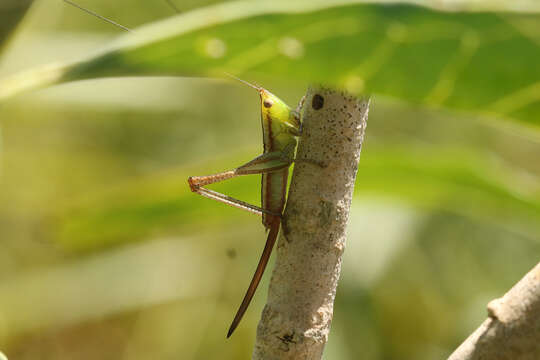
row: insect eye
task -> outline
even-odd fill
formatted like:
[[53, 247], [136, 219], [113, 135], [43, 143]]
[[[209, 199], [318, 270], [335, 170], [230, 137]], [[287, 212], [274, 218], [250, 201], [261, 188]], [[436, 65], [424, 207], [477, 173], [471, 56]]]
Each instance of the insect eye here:
[[269, 99], [265, 99], [263, 102], [263, 104], [265, 108], [269, 108], [273, 105], [273, 101]]

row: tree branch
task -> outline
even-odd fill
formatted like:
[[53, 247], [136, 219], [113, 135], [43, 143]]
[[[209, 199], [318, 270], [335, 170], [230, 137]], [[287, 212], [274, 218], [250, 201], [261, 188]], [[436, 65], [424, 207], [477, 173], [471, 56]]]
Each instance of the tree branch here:
[[533, 360], [540, 359], [540, 262], [535, 267], [501, 298], [493, 300], [487, 306], [489, 316], [476, 331], [469, 336], [455, 351], [448, 360], [488, 360], [492, 359]]
[[333, 313], [333, 304], [341, 267], [341, 258], [345, 245], [345, 232], [368, 113], [369, 99], [359, 99], [343, 93], [313, 85], [307, 92], [303, 118], [303, 133], [300, 140], [277, 251], [277, 257], [270, 284], [267, 302], [258, 327], [253, 359], [320, 359], [327, 341]]

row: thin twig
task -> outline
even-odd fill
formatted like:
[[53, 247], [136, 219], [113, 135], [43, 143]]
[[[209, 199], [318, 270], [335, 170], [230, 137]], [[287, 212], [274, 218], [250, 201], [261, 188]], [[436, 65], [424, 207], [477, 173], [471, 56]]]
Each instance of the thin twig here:
[[540, 263], [539, 263], [501, 298], [491, 301], [487, 307], [489, 316], [475, 332], [470, 335], [455, 351], [448, 359], [453, 360], [509, 359], [516, 360], [535, 360], [540, 359]]
[[333, 314], [333, 303], [341, 267], [341, 259], [345, 242], [345, 232], [368, 113], [369, 99], [359, 99], [336, 91], [314, 86], [308, 90], [305, 101], [303, 119], [304, 124], [283, 221], [282, 231], [277, 248], [277, 255], [269, 289], [267, 303], [257, 330], [257, 336], [253, 359], [321, 359], [324, 347], [327, 341]]

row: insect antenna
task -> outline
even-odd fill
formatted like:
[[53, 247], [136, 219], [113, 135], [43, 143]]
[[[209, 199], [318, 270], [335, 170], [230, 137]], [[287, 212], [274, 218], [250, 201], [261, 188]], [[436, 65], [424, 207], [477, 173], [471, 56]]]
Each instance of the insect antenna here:
[[89, 14], [106, 22], [124, 30], [128, 32], [132, 32], [132, 30], [107, 18], [100, 15], [94, 12], [75, 3], [69, 0], [63, 0], [64, 2], [81, 10]]
[[225, 74], [232, 78], [241, 82], [257, 90], [257, 91], [261, 91], [262, 89], [262, 87], [255, 85], [237, 77], [229, 73], [225, 72]]

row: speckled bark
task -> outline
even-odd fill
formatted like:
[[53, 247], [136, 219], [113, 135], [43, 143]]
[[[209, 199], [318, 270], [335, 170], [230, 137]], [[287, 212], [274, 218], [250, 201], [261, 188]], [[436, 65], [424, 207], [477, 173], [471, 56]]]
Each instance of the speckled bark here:
[[303, 115], [304, 129], [298, 145], [297, 157], [277, 248], [277, 256], [270, 283], [267, 303], [257, 330], [257, 336], [253, 359], [321, 359], [328, 336], [333, 313], [333, 305], [341, 267], [341, 258], [345, 245], [345, 233], [368, 113], [369, 99], [359, 99], [344, 93], [313, 85], [307, 92]]
[[481, 326], [463, 342], [449, 358], [449, 360], [536, 360], [540, 359], [540, 262], [506, 294], [502, 298], [491, 301], [488, 305], [488, 317]]

